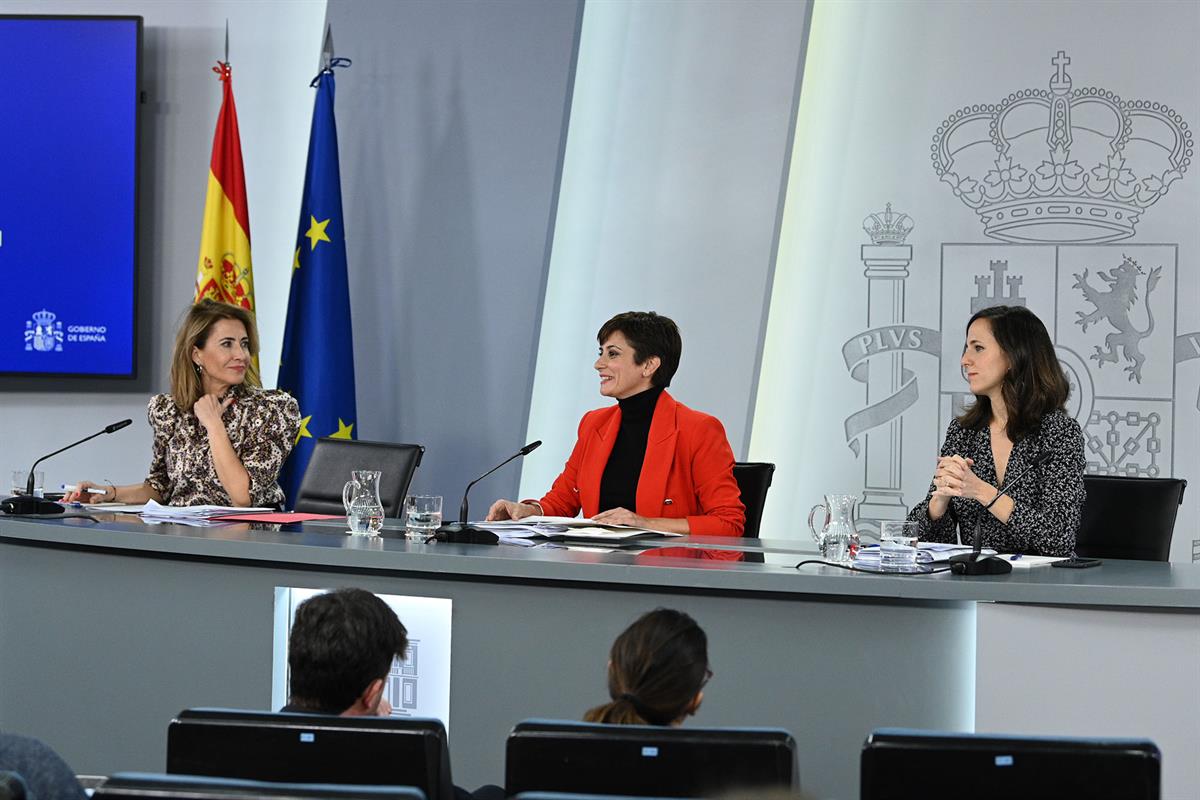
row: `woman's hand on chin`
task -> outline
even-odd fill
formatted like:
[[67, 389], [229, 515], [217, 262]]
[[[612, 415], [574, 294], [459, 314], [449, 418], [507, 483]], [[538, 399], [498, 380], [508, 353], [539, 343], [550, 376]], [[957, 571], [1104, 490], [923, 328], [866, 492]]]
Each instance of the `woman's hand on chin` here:
[[592, 517], [594, 521], [610, 525], [621, 525], [640, 528], [651, 528], [650, 523], [648, 519], [624, 508], [617, 508], [604, 511]]
[[224, 412], [234, 401], [234, 396], [231, 392], [222, 402], [216, 394], [207, 394], [203, 396], [194, 404], [193, 411], [197, 418], [206, 429], [211, 430], [215, 427], [224, 428], [222, 417]]

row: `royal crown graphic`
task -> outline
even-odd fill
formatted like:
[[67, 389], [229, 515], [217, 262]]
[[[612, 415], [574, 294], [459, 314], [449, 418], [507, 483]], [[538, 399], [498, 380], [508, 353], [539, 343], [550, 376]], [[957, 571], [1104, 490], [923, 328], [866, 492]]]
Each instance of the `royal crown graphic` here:
[[38, 329], [51, 329], [56, 319], [56, 314], [45, 309], [43, 309], [32, 314], [32, 318]]
[[891, 203], [886, 203], [886, 210], [882, 213], [871, 213], [863, 220], [863, 229], [870, 237], [874, 245], [896, 245], [903, 244], [909, 233], [913, 230], [914, 224], [907, 214], [893, 212]]
[[1066, 68], [1070, 60], [1062, 50], [1051, 62], [1055, 68], [1047, 90], [1027, 89], [1013, 93], [997, 104], [964, 106], [940, 125], [933, 139], [932, 159], [935, 172], [965, 204], [980, 215], [986, 236], [1010, 242], [1113, 242], [1132, 236], [1143, 212], [1165, 195], [1172, 183], [1182, 177], [1192, 158], [1193, 137], [1181, 116], [1161, 102], [1123, 100], [1111, 91], [1097, 88], [1074, 89]]

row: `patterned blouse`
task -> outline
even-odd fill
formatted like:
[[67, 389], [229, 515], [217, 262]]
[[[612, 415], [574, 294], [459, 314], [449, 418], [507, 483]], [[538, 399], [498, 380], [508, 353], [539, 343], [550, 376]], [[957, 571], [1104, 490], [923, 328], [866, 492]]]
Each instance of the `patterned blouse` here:
[[[232, 506], [232, 501], [219, 479], [212, 461], [207, 431], [192, 411], [180, 412], [169, 393], [153, 396], [148, 407], [148, 419], [154, 434], [152, 462], [145, 483], [161, 495], [165, 504], [180, 506], [208, 504]], [[300, 425], [297, 401], [286, 392], [238, 386], [233, 389], [237, 397], [222, 416], [233, 449], [249, 475], [251, 506], [278, 507], [285, 497], [277, 481], [279, 470], [294, 444]]]
[[[952, 497], [947, 512], [935, 522], [928, 515], [929, 499], [935, 489], [932, 483], [926, 499], [909, 513], [908, 519], [919, 523], [921, 540], [954, 543], [956, 526], [964, 544], [971, 544], [976, 521], [982, 515], [981, 537], [983, 547], [1002, 552], [1064, 556], [1073, 553], [1085, 494], [1083, 479], [1085, 463], [1083, 434], [1077, 422], [1060, 409], [1044, 416], [1039, 430], [1014, 443], [1005, 475], [1008, 482], [1025, 473], [1034, 458], [1044, 452], [1054, 453], [1053, 457], [1026, 477], [1007, 493], [1015, 503], [1007, 525], [1001, 522], [977, 500]], [[992, 486], [998, 485], [989, 429], [974, 430], [962, 428], [956, 419], [949, 424], [940, 456], [960, 455], [974, 460], [973, 473]]]

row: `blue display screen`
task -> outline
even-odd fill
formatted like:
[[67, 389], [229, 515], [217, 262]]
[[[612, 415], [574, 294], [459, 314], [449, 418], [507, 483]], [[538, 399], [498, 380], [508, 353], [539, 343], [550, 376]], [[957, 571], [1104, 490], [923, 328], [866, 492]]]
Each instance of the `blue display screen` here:
[[136, 204], [140, 29], [139, 18], [34, 18], [0, 17], [0, 50], [6, 61], [0, 82], [0, 255], [0, 374], [80, 375], [126, 377], [135, 374]]

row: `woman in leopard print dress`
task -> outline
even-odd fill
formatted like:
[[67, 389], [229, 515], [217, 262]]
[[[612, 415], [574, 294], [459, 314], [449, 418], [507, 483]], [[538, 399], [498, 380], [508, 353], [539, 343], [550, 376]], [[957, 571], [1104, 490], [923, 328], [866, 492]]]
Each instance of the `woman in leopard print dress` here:
[[[171, 393], [154, 396], [149, 403], [148, 418], [154, 434], [153, 453], [148, 477], [142, 483], [122, 486], [81, 481], [65, 501], [143, 503], [152, 500], [163, 504], [279, 507], [285, 499], [276, 477], [299, 432], [300, 418], [296, 400], [283, 391], [262, 389], [254, 359], [258, 351], [258, 336], [252, 315], [240, 307], [204, 299], [191, 308], [177, 334], [171, 368]], [[86, 490], [93, 487], [105, 490], [103, 494], [92, 494]]]

